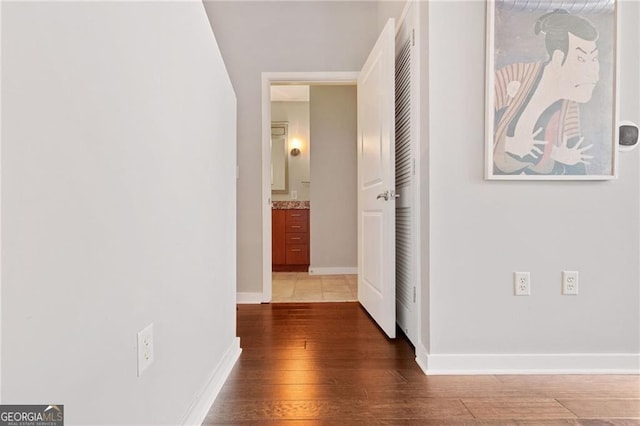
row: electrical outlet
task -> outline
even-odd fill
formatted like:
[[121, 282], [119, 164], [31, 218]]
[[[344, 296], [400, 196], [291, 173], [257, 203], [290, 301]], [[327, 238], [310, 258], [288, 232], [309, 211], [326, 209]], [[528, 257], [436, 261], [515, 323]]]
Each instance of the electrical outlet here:
[[154, 359], [153, 336], [153, 324], [150, 324], [139, 332], [137, 334], [138, 367], [138, 377], [142, 376], [143, 372], [152, 364]]
[[526, 296], [530, 295], [530, 272], [514, 272], [514, 292], [516, 296]]
[[578, 271], [562, 271], [562, 295], [578, 295], [579, 286], [579, 276]]
[[296, 190], [292, 190], [291, 193], [291, 198], [294, 200], [298, 198], [298, 195]]

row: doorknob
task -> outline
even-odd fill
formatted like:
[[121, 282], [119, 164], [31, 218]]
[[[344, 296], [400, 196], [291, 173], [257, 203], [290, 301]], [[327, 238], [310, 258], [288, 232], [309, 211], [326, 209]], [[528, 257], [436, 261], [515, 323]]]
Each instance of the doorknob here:
[[382, 198], [386, 201], [388, 201], [390, 199], [396, 199], [400, 197], [400, 194], [398, 194], [394, 191], [388, 191], [388, 190], [383, 193], [379, 194], [378, 195], [376, 199], [378, 199]]

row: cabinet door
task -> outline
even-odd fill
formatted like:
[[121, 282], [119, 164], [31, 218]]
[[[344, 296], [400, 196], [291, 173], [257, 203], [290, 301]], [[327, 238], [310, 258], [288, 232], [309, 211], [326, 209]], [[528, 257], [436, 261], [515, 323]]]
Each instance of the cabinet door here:
[[282, 265], [286, 263], [286, 253], [285, 220], [285, 210], [272, 210], [272, 265]]

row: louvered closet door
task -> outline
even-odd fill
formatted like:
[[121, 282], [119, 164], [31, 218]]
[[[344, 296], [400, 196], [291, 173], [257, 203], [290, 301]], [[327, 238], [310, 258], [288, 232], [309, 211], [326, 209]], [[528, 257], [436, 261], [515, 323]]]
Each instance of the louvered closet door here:
[[416, 252], [415, 199], [415, 154], [417, 141], [415, 127], [414, 111], [412, 106], [415, 78], [413, 61], [417, 59], [415, 55], [414, 32], [411, 20], [413, 14], [408, 14], [399, 31], [396, 38], [395, 107], [395, 172], [396, 194], [400, 195], [396, 202], [396, 307], [397, 323], [411, 341], [415, 344], [417, 339], [416, 282]]

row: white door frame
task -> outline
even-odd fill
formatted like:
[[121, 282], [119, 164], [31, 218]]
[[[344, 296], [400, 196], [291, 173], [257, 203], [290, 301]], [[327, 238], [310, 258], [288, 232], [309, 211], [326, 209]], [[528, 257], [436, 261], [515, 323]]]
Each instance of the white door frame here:
[[270, 173], [271, 157], [270, 141], [271, 133], [271, 110], [270, 87], [272, 83], [344, 84], [346, 83], [355, 84], [357, 80], [359, 72], [262, 72], [262, 228], [263, 232], [262, 237], [263, 246], [262, 255], [263, 266], [262, 277], [263, 286], [262, 303], [270, 303], [272, 296], [272, 235], [271, 222], [272, 218]]

